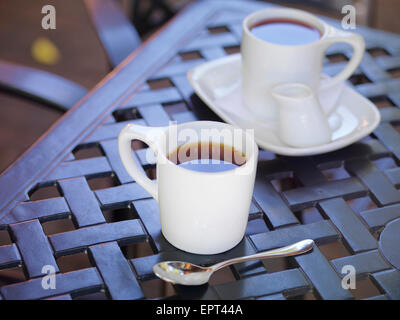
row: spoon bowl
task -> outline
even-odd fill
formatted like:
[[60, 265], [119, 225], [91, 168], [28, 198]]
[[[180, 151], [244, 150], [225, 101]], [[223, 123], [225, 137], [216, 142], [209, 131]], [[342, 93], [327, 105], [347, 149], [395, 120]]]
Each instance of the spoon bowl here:
[[188, 262], [176, 261], [167, 261], [161, 262], [153, 266], [153, 271], [157, 276], [163, 280], [174, 284], [189, 285], [201, 285], [207, 283], [214, 272], [229, 265], [236, 263], [266, 258], [291, 256], [304, 253], [312, 249], [314, 245], [314, 240], [307, 239], [291, 245], [243, 257], [236, 258], [228, 260], [206, 267], [199, 266]]
[[185, 285], [201, 285], [207, 282], [213, 273], [215, 271], [210, 267], [203, 267], [193, 264], [185, 262], [177, 261], [167, 261], [156, 264], [153, 268], [154, 273], [160, 278], [165, 281]]

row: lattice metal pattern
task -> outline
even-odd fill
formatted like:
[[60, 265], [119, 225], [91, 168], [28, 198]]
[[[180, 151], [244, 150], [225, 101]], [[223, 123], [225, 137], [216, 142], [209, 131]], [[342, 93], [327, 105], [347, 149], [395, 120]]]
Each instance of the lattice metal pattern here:
[[[380, 107], [384, 121], [371, 136], [343, 150], [313, 157], [295, 158], [277, 156], [267, 151], [260, 151], [258, 173], [246, 236], [239, 245], [227, 253], [209, 256], [192, 255], [175, 249], [161, 236], [158, 205], [124, 170], [117, 151], [117, 135], [124, 125], [131, 122], [153, 126], [167, 125], [171, 119], [179, 123], [199, 119], [217, 119], [195, 95], [186, 78], [186, 72], [195, 65], [239, 51], [242, 18], [248, 13], [238, 10], [223, 10], [210, 18], [208, 25], [183, 46], [179, 54], [144, 83], [141, 90], [119, 106], [91, 135], [78, 143], [72, 153], [28, 193], [26, 201], [20, 202], [1, 221], [0, 271], [1, 299], [70, 299], [95, 298], [130, 299], [153, 298], [226, 299], [290, 299], [295, 298], [350, 299], [355, 298], [400, 299], [400, 272], [394, 266], [399, 267], [399, 255], [389, 251], [396, 250], [397, 243], [383, 242], [378, 236], [400, 217], [400, 133], [400, 37], [364, 29], [359, 30], [367, 41], [367, 51], [360, 67], [348, 82]], [[208, 264], [236, 256], [245, 255], [295, 242], [305, 238], [313, 238], [317, 245], [312, 252], [301, 256], [284, 259], [243, 263], [228, 268], [212, 279], [209, 286], [190, 288], [165, 284], [152, 273], [152, 264], [166, 259], [185, 260], [200, 264]], [[351, 54], [346, 47], [336, 46], [329, 49], [324, 72], [332, 74], [340, 69]], [[341, 287], [342, 267], [349, 264], [354, 265], [357, 271], [357, 286], [368, 290], [367, 296], [360, 290], [345, 290]], [[147, 162], [145, 155], [148, 146], [135, 142], [132, 146], [135, 159], [152, 179], [156, 177], [154, 161]], [[43, 265], [55, 265], [57, 287], [53, 290], [42, 290]], [[399, 231], [398, 223], [387, 232]]]

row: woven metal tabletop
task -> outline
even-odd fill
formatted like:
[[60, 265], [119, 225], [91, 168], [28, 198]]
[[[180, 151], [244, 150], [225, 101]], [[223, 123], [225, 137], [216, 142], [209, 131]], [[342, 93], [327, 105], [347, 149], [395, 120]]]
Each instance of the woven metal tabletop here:
[[[239, 51], [242, 19], [250, 13], [263, 7], [267, 4], [235, 1], [212, 1], [193, 4], [148, 41], [101, 82], [94, 90], [59, 121], [30, 149], [0, 177], [0, 278], [2, 299], [71, 299], [94, 298], [121, 299], [165, 298], [208, 299], [289, 299], [296, 298], [341, 299], [365, 298], [374, 299], [400, 299], [400, 254], [398, 249], [400, 229], [400, 121], [400, 36], [360, 27], [355, 30], [363, 35], [367, 44], [367, 50], [360, 66], [347, 84], [376, 103], [382, 115], [382, 122], [372, 135], [344, 149], [318, 156], [293, 158], [280, 156], [260, 149], [257, 177], [246, 236], [238, 246], [226, 253], [208, 256], [190, 255], [171, 246], [161, 234], [157, 203], [127, 173], [123, 167], [117, 151], [117, 137], [121, 129], [130, 122], [152, 126], [164, 126], [174, 119], [179, 123], [200, 119], [219, 120], [193, 93], [185, 73], [195, 65]], [[165, 284], [152, 273], [152, 264], [166, 259], [185, 260], [204, 265], [285, 245], [306, 238], [313, 238], [317, 245], [309, 254], [273, 261], [258, 261], [239, 264], [228, 268], [208, 285], [193, 288]], [[347, 46], [334, 46], [328, 50], [324, 70], [328, 74], [336, 74], [352, 55]], [[146, 160], [146, 144], [134, 143], [134, 156], [150, 177], [155, 178], [155, 164]], [[356, 288], [366, 289], [346, 290], [342, 288], [343, 268], [346, 264], [354, 266], [357, 274]], [[43, 266], [52, 266], [56, 272], [54, 289], [42, 285], [48, 270]], [[340, 26], [338, 22], [326, 19], [330, 23]]]

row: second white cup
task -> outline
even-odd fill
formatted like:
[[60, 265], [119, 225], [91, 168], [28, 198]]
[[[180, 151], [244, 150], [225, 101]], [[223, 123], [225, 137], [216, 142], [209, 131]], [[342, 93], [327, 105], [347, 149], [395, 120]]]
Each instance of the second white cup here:
[[[364, 39], [356, 33], [346, 32], [333, 27], [310, 13], [301, 10], [285, 8], [274, 8], [258, 11], [250, 15], [243, 21], [242, 30], [241, 56], [242, 60], [242, 75], [243, 97], [246, 108], [261, 120], [276, 120], [278, 115], [276, 105], [271, 93], [271, 87], [279, 83], [296, 82], [306, 84], [315, 92], [321, 89], [322, 67], [326, 49], [335, 43], [346, 43], [353, 47], [354, 51], [353, 56], [342, 71], [334, 77], [324, 82], [324, 87], [333, 87], [349, 78], [361, 61], [365, 47]], [[261, 39], [252, 33], [252, 28], [257, 25], [280, 20], [291, 23], [309, 26], [319, 31], [320, 37], [315, 41], [309, 43], [293, 45], [289, 44], [279, 44]]]

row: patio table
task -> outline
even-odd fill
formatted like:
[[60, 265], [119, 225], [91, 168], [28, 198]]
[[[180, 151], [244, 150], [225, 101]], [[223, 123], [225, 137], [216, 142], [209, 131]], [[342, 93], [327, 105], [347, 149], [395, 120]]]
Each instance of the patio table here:
[[[355, 29], [366, 39], [367, 48], [362, 63], [347, 83], [380, 107], [382, 122], [370, 136], [341, 150], [316, 156], [292, 158], [276, 155], [266, 150], [260, 150], [257, 176], [246, 235], [239, 245], [227, 252], [216, 255], [195, 255], [183, 252], [170, 245], [161, 234], [157, 203], [125, 171], [118, 155], [117, 138], [120, 130], [128, 123], [156, 126], [168, 125], [170, 121], [219, 120], [193, 92], [186, 77], [188, 69], [204, 62], [240, 51], [241, 23], [245, 15], [271, 5], [259, 2], [237, 1], [201, 1], [189, 6], [133, 53], [58, 121], [0, 177], [0, 231], [7, 240], [0, 245], [0, 280], [4, 271], [11, 270], [21, 275], [4, 284], [0, 289], [1, 299], [72, 299], [92, 296], [113, 299], [295, 299], [300, 298], [315, 299], [400, 299], [400, 193], [397, 189], [400, 185], [400, 36], [363, 27]], [[225, 271], [228, 275], [205, 286], [195, 287], [164, 285], [152, 272], [152, 264], [164, 260], [184, 260], [204, 265], [285, 245], [306, 238], [314, 239], [316, 245], [312, 252], [300, 256], [281, 259], [277, 262], [255, 261], [234, 265]], [[335, 74], [352, 54], [347, 47], [335, 46], [328, 49], [324, 69], [327, 74]], [[154, 177], [155, 162], [146, 160], [146, 144], [133, 143], [135, 159], [150, 176]], [[342, 288], [342, 279], [347, 276], [349, 264], [356, 270], [356, 290]], [[73, 257], [83, 259], [86, 267], [59, 267]], [[55, 272], [55, 289], [42, 285], [51, 270]], [[369, 287], [370, 295], [360, 297], [358, 288]], [[340, 21], [323, 18], [330, 23], [340, 27]], [[155, 295], [153, 287], [162, 288]]]

